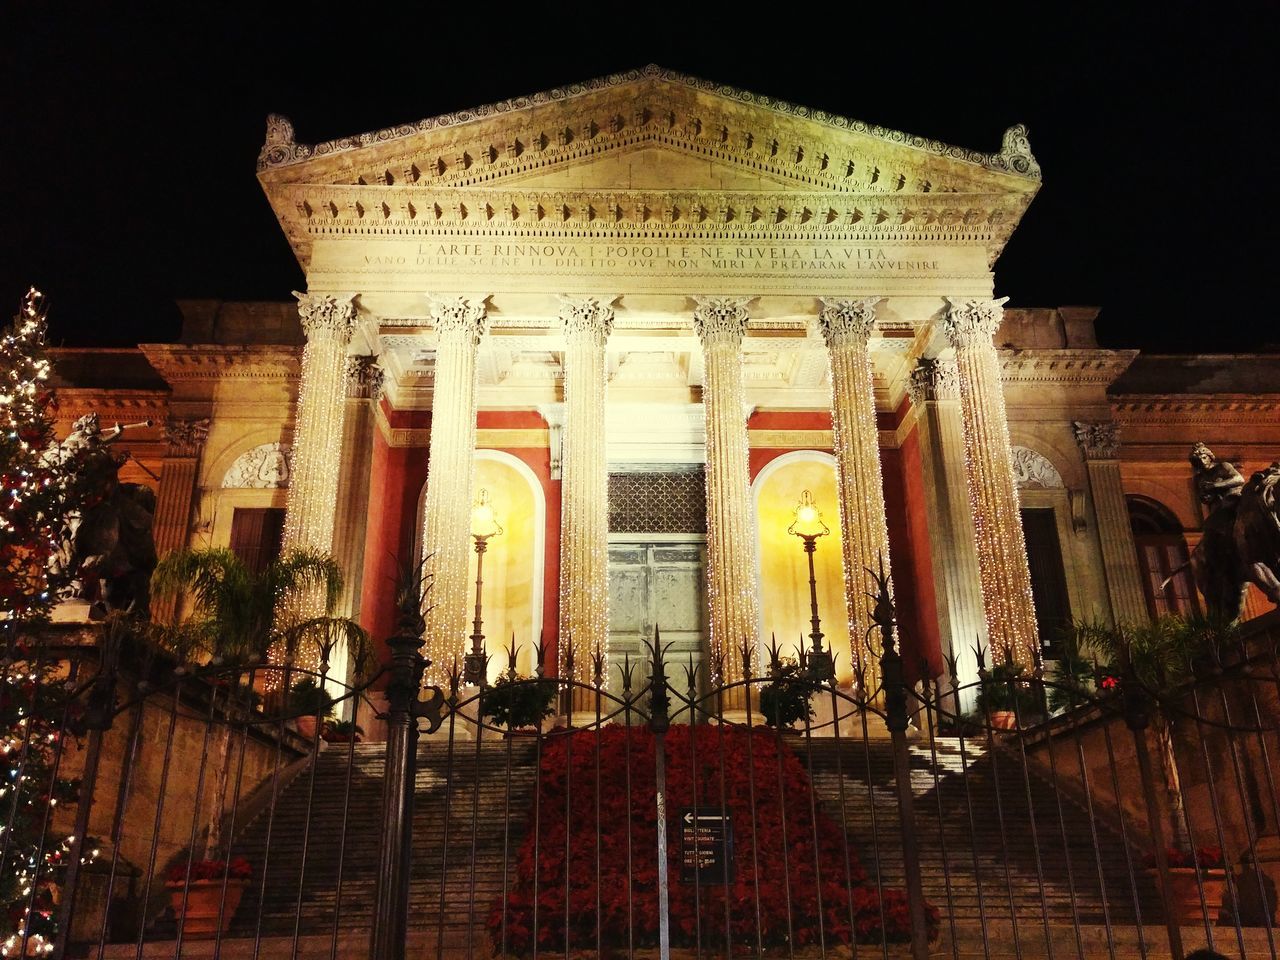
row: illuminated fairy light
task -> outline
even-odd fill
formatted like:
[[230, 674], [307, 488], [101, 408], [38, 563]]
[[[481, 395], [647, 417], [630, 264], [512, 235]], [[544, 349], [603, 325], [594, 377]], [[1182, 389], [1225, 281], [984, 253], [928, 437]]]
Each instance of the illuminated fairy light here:
[[861, 299], [823, 299], [817, 322], [827, 347], [832, 391], [831, 411], [837, 471], [838, 503], [841, 529], [845, 597], [853, 665], [861, 665], [868, 690], [877, 689], [881, 638], [877, 632], [867, 633], [871, 625], [871, 582], [866, 570], [878, 571], [882, 562], [886, 576], [890, 573], [890, 557], [869, 342], [875, 322], [875, 307], [880, 297]]
[[[693, 320], [704, 354], [704, 385], [707, 523], [707, 586], [709, 613], [710, 684], [716, 685], [744, 679], [740, 646], [745, 642], [750, 650], [749, 668], [754, 675], [758, 653], [758, 600], [755, 587], [755, 541], [749, 487], [748, 437], [744, 413], [746, 408], [741, 349], [748, 322], [747, 297], [697, 297]], [[716, 675], [716, 663], [723, 662], [724, 677]]]
[[[346, 351], [352, 335], [356, 312], [353, 295], [303, 294], [295, 291], [301, 324], [307, 339], [302, 354], [282, 551], [307, 550], [330, 554], [334, 535], [335, 507], [339, 492], [339, 471], [345, 410]], [[316, 588], [285, 598], [285, 619], [319, 616], [326, 612], [323, 588]], [[319, 668], [319, 652], [300, 648], [294, 659], [295, 665], [308, 669]], [[270, 688], [277, 679], [273, 675], [267, 679]], [[279, 652], [272, 654], [272, 662], [278, 662]]]
[[1014, 661], [1030, 669], [1038, 662], [1040, 651], [1027, 557], [1012, 459], [1011, 445], [998, 356], [992, 340], [1001, 322], [1005, 299], [950, 302], [941, 328], [955, 351], [963, 429], [966, 471], [978, 549], [980, 581], [989, 642], [998, 661], [1010, 655]]
[[573, 680], [584, 683], [593, 681], [593, 654], [607, 654], [609, 619], [608, 561], [608, 472], [606, 454], [605, 410], [607, 386], [606, 347], [615, 316], [609, 304], [594, 297], [561, 297], [559, 315], [565, 338], [563, 385], [565, 419], [562, 437], [560, 611], [557, 662], [559, 677], [566, 677], [568, 646], [573, 646]]
[[424, 597], [425, 643], [430, 664], [428, 682], [444, 684], [454, 662], [461, 664], [467, 644], [467, 611], [469, 592], [470, 526], [476, 433], [478, 373], [477, 352], [486, 328], [486, 310], [483, 300], [475, 304], [463, 297], [431, 298], [431, 313], [437, 340], [427, 484], [423, 524], [424, 573], [431, 587]]

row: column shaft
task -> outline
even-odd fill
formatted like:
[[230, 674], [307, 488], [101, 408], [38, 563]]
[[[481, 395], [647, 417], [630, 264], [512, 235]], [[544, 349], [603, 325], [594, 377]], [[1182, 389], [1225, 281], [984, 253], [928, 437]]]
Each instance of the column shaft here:
[[[346, 353], [355, 316], [353, 297], [295, 293], [299, 300], [299, 311], [307, 341], [303, 351], [293, 439], [293, 455], [283, 539], [283, 550], [310, 550], [328, 554], [332, 548], [345, 408], [345, 373]], [[304, 601], [309, 609], [315, 605], [314, 597]]]
[[437, 339], [437, 345], [423, 539], [424, 572], [430, 585], [425, 597], [426, 653], [431, 662], [428, 674], [434, 683], [443, 681], [456, 662], [460, 668], [468, 631], [470, 525], [476, 433], [477, 350], [484, 330], [486, 312], [483, 303], [473, 304], [461, 297], [432, 300], [432, 313]]
[[[975, 535], [965, 469], [964, 434], [958, 399], [956, 364], [932, 359], [921, 359], [911, 375], [908, 387], [913, 405], [920, 409], [917, 419], [924, 477], [931, 557], [934, 574], [936, 604], [944, 655], [955, 658], [957, 676], [962, 685], [978, 682], [975, 646], [987, 638]], [[974, 690], [962, 691], [962, 708], [973, 708]]]
[[560, 315], [565, 337], [564, 368], [564, 421], [562, 445], [560, 604], [558, 657], [559, 675], [585, 683], [593, 679], [592, 655], [603, 655], [607, 647], [609, 618], [608, 547], [608, 478], [605, 445], [606, 360], [605, 349], [613, 320], [613, 309], [594, 297], [576, 298], [562, 297]]
[[832, 418], [837, 469], [847, 617], [849, 622], [852, 661], [856, 679], [860, 674], [868, 690], [876, 690], [879, 666], [879, 637], [869, 635], [871, 599], [868, 594], [874, 583], [867, 571], [890, 573], [890, 560], [869, 345], [878, 299], [842, 300], [824, 298], [818, 322], [828, 349], [832, 387]]
[[955, 349], [969, 493], [974, 523], [984, 609], [993, 654], [1000, 662], [1009, 657], [1028, 668], [1039, 662], [1040, 650], [1024, 537], [1021, 525], [998, 355], [992, 339], [1001, 321], [1003, 300], [951, 302], [942, 329]]
[[1076, 437], [1084, 454], [1113, 618], [1117, 624], [1137, 625], [1147, 622], [1149, 618], [1128, 511], [1128, 506], [1124, 496], [1117, 456], [1119, 444], [1114, 423], [1086, 423], [1077, 421], [1074, 425]]
[[[703, 402], [705, 407], [709, 637], [712, 684], [742, 680], [744, 667], [754, 671], [758, 641], [758, 607], [755, 589], [755, 545], [749, 493], [749, 469], [741, 347], [748, 320], [747, 298], [698, 298], [693, 320], [704, 354]], [[742, 655], [744, 643], [747, 651], [747, 664]]]

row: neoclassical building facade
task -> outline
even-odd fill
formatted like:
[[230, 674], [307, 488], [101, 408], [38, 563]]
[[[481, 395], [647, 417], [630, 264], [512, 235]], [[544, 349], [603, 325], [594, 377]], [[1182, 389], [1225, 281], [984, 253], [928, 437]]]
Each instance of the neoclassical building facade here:
[[1024, 663], [1052, 656], [1054, 631], [1073, 618], [1127, 622], [1194, 607], [1198, 599], [1181, 565], [1203, 521], [1185, 456], [1200, 439], [1248, 472], [1280, 457], [1280, 365], [1274, 357], [1150, 357], [1097, 346], [1093, 307], [1013, 308], [999, 296], [998, 257], [1042, 182], [1023, 127], [1010, 127], [997, 153], [979, 153], [651, 68], [319, 145], [300, 144], [286, 119], [270, 117], [257, 176], [308, 281], [293, 303], [185, 302], [182, 342], [56, 354], [67, 420], [81, 408], [158, 425], [134, 436], [135, 478], [159, 485], [158, 546], [229, 545], [254, 563], [295, 545], [335, 553], [348, 573], [342, 605], [380, 641], [393, 630], [396, 566], [421, 558], [432, 581], [425, 642], [435, 679], [471, 648], [477, 571], [472, 505], [483, 498], [501, 530], [485, 539], [482, 630], [495, 674], [513, 637], [526, 672], [541, 637], [547, 668], [590, 681], [594, 657], [635, 657], [657, 629], [713, 683], [737, 680], [772, 639], [790, 653], [811, 631], [807, 555], [789, 528], [806, 491], [829, 527], [814, 555], [821, 628], [843, 682], [873, 681], [878, 651], [868, 642], [868, 567], [891, 575], [911, 676], [939, 675], [953, 656], [963, 680], [975, 676], [977, 642]]

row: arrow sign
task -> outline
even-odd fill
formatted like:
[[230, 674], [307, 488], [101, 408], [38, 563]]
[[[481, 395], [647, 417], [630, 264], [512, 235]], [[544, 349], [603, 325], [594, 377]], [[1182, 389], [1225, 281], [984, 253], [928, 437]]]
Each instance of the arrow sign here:
[[732, 820], [728, 810], [716, 807], [690, 807], [681, 809], [679, 820], [680, 826], [680, 879], [682, 883], [694, 883], [704, 885], [717, 885], [732, 881], [734, 876]]

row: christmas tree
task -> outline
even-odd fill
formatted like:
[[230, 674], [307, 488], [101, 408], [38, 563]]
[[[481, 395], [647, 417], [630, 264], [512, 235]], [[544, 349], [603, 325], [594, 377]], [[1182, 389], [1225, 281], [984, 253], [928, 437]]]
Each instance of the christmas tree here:
[[52, 951], [58, 895], [72, 838], [53, 836], [53, 811], [58, 803], [75, 802], [76, 783], [59, 776], [64, 725], [71, 716], [59, 666], [42, 652], [37, 628], [44, 622], [74, 573], [57, 561], [63, 547], [65, 521], [75, 496], [74, 463], [61, 456], [53, 437], [54, 393], [49, 382], [51, 368], [46, 349], [46, 306], [43, 296], [33, 288], [26, 296], [11, 326], [0, 335], [0, 652], [0, 911], [0, 956], [32, 955]]

